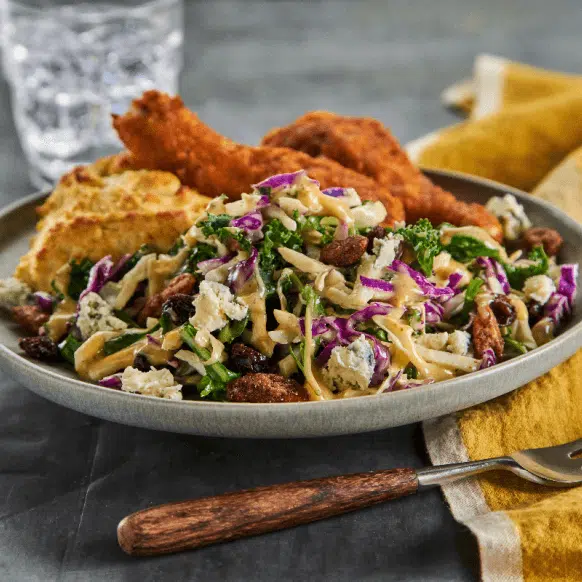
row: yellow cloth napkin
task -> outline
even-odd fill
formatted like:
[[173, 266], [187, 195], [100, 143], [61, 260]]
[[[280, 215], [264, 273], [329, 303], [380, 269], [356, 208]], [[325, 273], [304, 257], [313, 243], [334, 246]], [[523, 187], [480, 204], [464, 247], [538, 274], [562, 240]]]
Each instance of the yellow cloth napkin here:
[[[560, 207], [582, 222], [582, 122], [582, 77], [554, 73], [488, 56], [476, 60], [474, 80], [458, 84], [443, 94], [444, 102], [470, 114], [470, 120], [409, 144], [409, 150], [420, 164], [465, 171], [527, 189]], [[507, 473], [495, 473], [442, 488], [455, 518], [470, 528], [477, 538], [480, 550], [482, 579], [486, 581], [582, 581], [582, 488], [563, 490], [534, 485]], [[582, 437], [582, 350], [547, 374], [512, 393], [457, 414], [426, 422], [424, 428], [427, 449], [433, 464], [461, 462], [505, 455], [516, 450], [560, 444]]]
[[[545, 71], [483, 54], [475, 63], [474, 82], [450, 89], [444, 95], [447, 103], [471, 109], [471, 119], [436, 132], [408, 144], [407, 149], [411, 159], [421, 166], [443, 168], [470, 173], [496, 180], [527, 191], [535, 187], [545, 175], [570, 153], [582, 144], [582, 78]], [[455, 88], [460, 93], [455, 101]]]

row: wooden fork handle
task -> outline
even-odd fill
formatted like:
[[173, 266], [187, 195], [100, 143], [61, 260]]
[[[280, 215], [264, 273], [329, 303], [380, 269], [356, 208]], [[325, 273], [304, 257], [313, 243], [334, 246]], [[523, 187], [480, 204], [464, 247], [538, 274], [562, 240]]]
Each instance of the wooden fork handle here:
[[118, 525], [118, 540], [122, 549], [130, 555], [147, 556], [172, 553], [303, 524], [380, 503], [384, 501], [414, 493], [418, 487], [417, 473], [411, 469], [395, 469], [310, 480], [259, 488], [158, 506], [139, 511], [124, 518]]

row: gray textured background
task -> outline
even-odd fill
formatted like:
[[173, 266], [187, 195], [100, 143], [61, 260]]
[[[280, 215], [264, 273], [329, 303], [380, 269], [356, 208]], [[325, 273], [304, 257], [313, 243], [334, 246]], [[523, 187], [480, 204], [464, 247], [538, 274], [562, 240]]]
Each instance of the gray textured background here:
[[[138, 580], [285, 581], [474, 580], [478, 571], [477, 551], [469, 534], [453, 521], [437, 491], [305, 527], [181, 555], [150, 560], [128, 559], [115, 545], [116, 522], [128, 512], [156, 503], [270, 483], [393, 466], [421, 466], [426, 460], [418, 425], [358, 436], [298, 441], [233, 441], [157, 433], [103, 422], [53, 405], [26, 391], [0, 372], [0, 581]], [[241, 0], [187, 3], [186, 65], [182, 85], [183, 98], [211, 125], [233, 138], [254, 144], [270, 126], [286, 123], [306, 110], [317, 108], [378, 117], [404, 142], [453, 120], [437, 100], [442, 88], [469, 72], [475, 54], [489, 52], [547, 67], [573, 71], [580, 70], [582, 10], [579, 0], [396, 0], [386, 1], [262, 2]], [[0, 205], [31, 191], [9, 111], [8, 88], [0, 85]]]

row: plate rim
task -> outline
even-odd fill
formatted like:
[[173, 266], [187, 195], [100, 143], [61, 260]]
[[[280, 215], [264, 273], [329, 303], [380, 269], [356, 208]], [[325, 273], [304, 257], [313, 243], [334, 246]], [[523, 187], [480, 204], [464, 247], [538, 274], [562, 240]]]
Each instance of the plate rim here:
[[[22, 356], [0, 342], [0, 355], [10, 361], [19, 368], [29, 368], [36, 375], [48, 375], [55, 381], [63, 381], [76, 389], [111, 402], [129, 404], [145, 400], [160, 408], [199, 411], [215, 411], [222, 414], [231, 411], [255, 416], [269, 410], [275, 416], [282, 414], [291, 414], [293, 410], [301, 410], [302, 414], [313, 410], [322, 413], [341, 412], [348, 415], [361, 409], [366, 409], [379, 401], [366, 397], [292, 403], [240, 403], [193, 400], [184, 400], [176, 401], [115, 390], [63, 375], [58, 369], [43, 366]], [[412, 402], [422, 397], [423, 394], [454, 390], [456, 385], [466, 384], [469, 377], [487, 381], [488, 377], [495, 376], [505, 373], [510, 374], [515, 367], [520, 368], [523, 362], [543, 358], [547, 352], [574, 353], [582, 342], [582, 320], [573, 325], [550, 342], [530, 352], [484, 370], [408, 390], [382, 394], [383, 398], [380, 402], [390, 402], [400, 406], [408, 401]], [[423, 172], [429, 176], [450, 177], [500, 190], [523, 197], [530, 195], [512, 187], [487, 179], [455, 171], [422, 168]], [[544, 200], [533, 198], [536, 204], [575, 231], [582, 241], [582, 226], [558, 208]], [[50, 190], [36, 192], [12, 202], [0, 210], [0, 221], [22, 207], [42, 200], [50, 194]], [[480, 401], [489, 401], [497, 396], [492, 396]], [[534, 378], [542, 376], [548, 371], [538, 374]], [[502, 393], [508, 393], [518, 388], [513, 388]], [[569, 355], [559, 360], [563, 363]], [[572, 351], [572, 345], [578, 345]]]

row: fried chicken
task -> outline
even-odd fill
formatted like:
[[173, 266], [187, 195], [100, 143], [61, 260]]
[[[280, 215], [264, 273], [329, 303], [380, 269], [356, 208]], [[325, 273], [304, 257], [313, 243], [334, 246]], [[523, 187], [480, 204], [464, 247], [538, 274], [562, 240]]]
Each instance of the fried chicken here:
[[141, 98], [134, 101], [130, 110], [122, 116], [114, 116], [113, 125], [132, 156], [133, 167], [165, 170], [176, 174], [184, 184], [194, 187], [202, 193], [211, 196], [223, 194], [235, 198], [250, 190], [250, 186], [274, 174], [292, 172], [302, 169], [311, 177], [319, 181], [322, 188], [337, 186], [354, 187], [363, 200], [380, 200], [385, 206], [388, 213], [386, 225], [404, 219], [404, 211], [401, 201], [391, 193], [390, 189], [371, 178], [330, 159], [313, 157], [305, 153], [282, 147], [254, 147], [237, 144], [219, 134], [201, 122], [195, 114], [186, 108], [179, 97], [172, 97], [156, 91], [148, 91]]
[[315, 158], [335, 160], [343, 166], [370, 177], [403, 201], [407, 222], [414, 222], [420, 218], [429, 218], [435, 225], [445, 221], [459, 226], [476, 225], [484, 228], [496, 239], [501, 240], [502, 230], [497, 219], [480, 204], [470, 204], [457, 200], [454, 196], [435, 185], [414, 166], [390, 131], [378, 121], [370, 118], [347, 117], [327, 112], [312, 112], [301, 117], [288, 126], [270, 131], [262, 141], [262, 146], [290, 148], [307, 153]]

